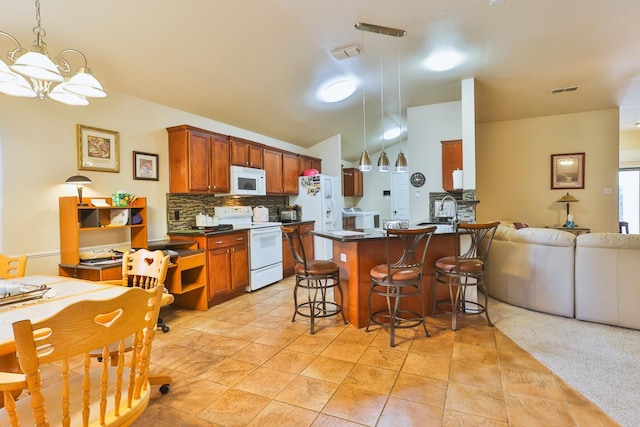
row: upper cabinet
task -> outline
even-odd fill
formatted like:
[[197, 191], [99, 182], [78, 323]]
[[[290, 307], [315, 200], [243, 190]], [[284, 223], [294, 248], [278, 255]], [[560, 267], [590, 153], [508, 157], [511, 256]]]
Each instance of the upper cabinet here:
[[362, 172], [357, 168], [343, 168], [342, 170], [343, 192], [343, 196], [362, 197], [363, 195], [363, 179]]
[[304, 172], [309, 169], [314, 169], [321, 173], [322, 173], [321, 168], [321, 159], [309, 156], [303, 155], [299, 155], [299, 175], [302, 176]]
[[298, 195], [299, 155], [281, 150], [265, 147], [263, 151], [264, 169], [266, 173], [266, 190], [267, 194], [288, 195]]
[[237, 137], [231, 136], [230, 139], [230, 145], [231, 165], [262, 169], [263, 167], [263, 145]]
[[167, 128], [169, 139], [169, 159], [170, 193], [228, 193], [230, 189], [229, 137], [224, 135], [184, 125]]
[[442, 186], [445, 191], [450, 191], [454, 190], [453, 181], [453, 172], [457, 169], [462, 169], [462, 140], [450, 140], [446, 141], [441, 141], [442, 151]]

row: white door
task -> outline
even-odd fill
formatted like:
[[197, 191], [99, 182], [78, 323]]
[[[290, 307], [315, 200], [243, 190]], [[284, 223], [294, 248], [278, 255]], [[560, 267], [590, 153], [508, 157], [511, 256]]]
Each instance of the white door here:
[[391, 201], [392, 215], [393, 219], [404, 219], [409, 220], [410, 210], [409, 175], [408, 173], [397, 173], [395, 172], [391, 174]]

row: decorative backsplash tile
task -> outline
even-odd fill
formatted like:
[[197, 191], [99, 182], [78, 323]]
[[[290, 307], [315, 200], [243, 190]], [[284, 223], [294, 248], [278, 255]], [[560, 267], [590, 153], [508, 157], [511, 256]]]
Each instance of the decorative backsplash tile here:
[[169, 193], [167, 196], [167, 228], [168, 232], [194, 228], [196, 215], [202, 213], [214, 216], [214, 207], [219, 206], [249, 206], [253, 207], [261, 205], [269, 209], [270, 220], [277, 221], [277, 214], [281, 208], [285, 207], [288, 203], [288, 196], [258, 196], [254, 197], [244, 196], [239, 197], [235, 196], [225, 196], [182, 194], [175, 194]]
[[429, 193], [430, 219], [431, 221], [435, 221], [437, 216], [436, 207], [436, 202], [439, 204], [443, 197], [448, 195], [452, 196], [456, 199], [458, 206], [458, 220], [461, 222], [475, 222], [476, 218], [476, 205], [480, 202], [474, 198], [476, 195], [475, 190], [464, 190], [460, 192], [437, 192]]

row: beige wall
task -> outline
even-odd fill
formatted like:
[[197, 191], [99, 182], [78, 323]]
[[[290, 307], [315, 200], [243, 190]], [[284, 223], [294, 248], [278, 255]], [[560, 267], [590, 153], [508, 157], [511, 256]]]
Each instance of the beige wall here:
[[[108, 196], [120, 189], [147, 198], [150, 241], [166, 239], [166, 194], [168, 190], [168, 156], [166, 127], [183, 124], [188, 124], [224, 134], [230, 134], [289, 150], [309, 154], [305, 149], [198, 116], [111, 91], [106, 99], [93, 101], [90, 107], [70, 107], [48, 100], [21, 99], [0, 94], [0, 148], [2, 152], [2, 210], [0, 214], [1, 237], [0, 252], [10, 255], [28, 254], [27, 274], [56, 274], [59, 261], [59, 231], [58, 198], [77, 194], [75, 187], [63, 183], [68, 177], [77, 173], [76, 123], [120, 132], [120, 173], [80, 171], [94, 182], [83, 191], [85, 196]], [[133, 180], [132, 151], [159, 153], [159, 182]]]
[[[556, 202], [566, 191], [550, 189], [550, 154], [585, 152], [585, 189], [569, 191], [580, 201], [570, 206], [577, 224], [598, 232], [618, 232], [618, 188], [617, 179], [619, 148], [619, 118], [618, 109], [608, 109], [589, 112], [482, 124], [477, 125], [476, 143], [477, 197], [481, 202], [477, 207], [478, 221], [506, 218], [513, 218], [538, 226], [564, 223], [566, 216], [566, 205]], [[611, 194], [605, 194], [605, 188], [611, 189]]]

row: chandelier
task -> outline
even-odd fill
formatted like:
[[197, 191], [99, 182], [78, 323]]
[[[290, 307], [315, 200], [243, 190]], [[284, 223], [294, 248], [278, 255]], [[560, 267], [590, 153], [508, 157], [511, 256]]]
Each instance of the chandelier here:
[[[9, 39], [15, 44], [15, 48], [7, 52], [8, 65], [0, 58], [0, 92], [13, 96], [44, 99], [45, 97], [68, 105], [81, 106], [89, 105], [88, 97], [100, 98], [107, 97], [106, 93], [87, 65], [87, 60], [84, 54], [75, 49], [64, 49], [54, 58], [50, 59], [44, 39], [46, 32], [41, 26], [40, 7], [40, 0], [35, 0], [37, 25], [32, 29], [36, 37], [29, 51], [22, 47], [15, 37], [0, 30], [0, 35], [4, 36]], [[81, 58], [83, 65], [78, 68], [76, 74], [71, 77], [72, 67], [68, 60], [64, 55], [75, 54]]]

